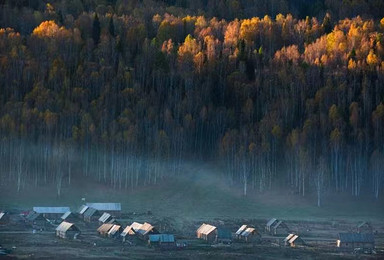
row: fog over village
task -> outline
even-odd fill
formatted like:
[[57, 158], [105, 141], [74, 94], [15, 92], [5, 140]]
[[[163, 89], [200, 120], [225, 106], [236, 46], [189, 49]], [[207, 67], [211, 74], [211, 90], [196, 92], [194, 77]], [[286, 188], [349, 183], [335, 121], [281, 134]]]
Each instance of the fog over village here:
[[377, 0], [126, 0], [0, 0], [0, 259], [356, 259], [383, 259], [384, 253], [384, 1]]

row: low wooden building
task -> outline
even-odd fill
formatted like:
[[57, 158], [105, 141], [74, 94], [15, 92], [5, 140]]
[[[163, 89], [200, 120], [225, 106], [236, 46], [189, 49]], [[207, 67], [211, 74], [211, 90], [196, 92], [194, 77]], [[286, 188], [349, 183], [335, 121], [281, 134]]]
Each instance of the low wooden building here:
[[[141, 225], [138, 229], [135, 229], [135, 232], [140, 239], [144, 240], [148, 240], [149, 235], [155, 234], [159, 234], [158, 230], [153, 226], [149, 223], [145, 222], [145, 223]], [[134, 225], [134, 224], [135, 223], [131, 224]]]
[[305, 245], [305, 243], [298, 235], [294, 234], [289, 234], [283, 241], [285, 246], [295, 247], [299, 245]]
[[268, 234], [273, 235], [284, 235], [289, 232], [289, 229], [287, 225], [282, 221], [275, 218], [271, 218], [267, 223], [265, 229]]
[[47, 219], [41, 214], [37, 213], [33, 211], [31, 211], [26, 217], [26, 222], [30, 224], [34, 228], [44, 228], [48, 226], [49, 224]]
[[97, 229], [97, 233], [98, 231], [99, 235], [104, 236], [108, 236], [108, 233], [110, 230], [114, 225], [112, 224], [103, 224]]
[[215, 242], [217, 229], [216, 227], [208, 224], [203, 223], [197, 230], [196, 233], [196, 235], [198, 239], [202, 239], [210, 243], [211, 243]]
[[254, 242], [258, 242], [261, 240], [261, 236], [259, 232], [254, 228], [253, 227], [249, 227], [246, 225], [242, 225], [235, 234], [236, 238], [245, 242], [250, 243]]
[[120, 237], [121, 232], [122, 234], [123, 228], [119, 225], [113, 225], [111, 229], [108, 232], [108, 237], [112, 238], [116, 238]]
[[371, 222], [362, 221], [364, 222], [360, 222], [357, 226], [357, 232], [360, 233], [372, 233], [373, 231], [373, 229], [370, 223]]
[[101, 213], [97, 210], [93, 208], [89, 207], [88, 207], [83, 214], [84, 221], [88, 222], [92, 222], [96, 221], [101, 217]]
[[130, 236], [134, 236], [135, 234], [135, 232], [131, 225], [128, 226], [124, 229], [120, 235], [122, 238], [123, 242], [127, 241]]
[[161, 247], [162, 248], [174, 248], [176, 245], [174, 235], [170, 234], [152, 234], [154, 235], [149, 235], [148, 241], [148, 245]]
[[114, 216], [119, 217], [121, 216], [121, 204], [119, 203], [86, 203], [86, 206], [93, 208], [101, 212], [105, 212], [109, 213]]
[[33, 211], [37, 213], [44, 215], [42, 216], [48, 219], [57, 220], [65, 213], [71, 210], [70, 209], [69, 207], [33, 207]]
[[223, 228], [218, 228], [216, 233], [216, 237], [215, 242], [218, 243], [230, 244], [232, 241], [232, 234], [230, 230]]
[[100, 217], [98, 220], [99, 222], [99, 224], [110, 223], [109, 220], [110, 222], [113, 218], [112, 215], [106, 212], [104, 212]]
[[61, 216], [61, 218], [62, 220], [68, 222], [75, 222], [79, 220], [79, 218], [73, 213], [69, 211], [65, 213]]
[[338, 248], [342, 251], [352, 251], [356, 248], [361, 248], [365, 250], [371, 250], [375, 248], [375, 242], [374, 235], [371, 233], [339, 233], [339, 239], [338, 239], [336, 244]]
[[10, 220], [10, 217], [8, 213], [6, 212], [0, 212], [0, 225], [4, 225], [9, 224]]
[[56, 234], [58, 237], [72, 239], [77, 239], [77, 238], [81, 233], [79, 229], [75, 224], [64, 221], [56, 228]]

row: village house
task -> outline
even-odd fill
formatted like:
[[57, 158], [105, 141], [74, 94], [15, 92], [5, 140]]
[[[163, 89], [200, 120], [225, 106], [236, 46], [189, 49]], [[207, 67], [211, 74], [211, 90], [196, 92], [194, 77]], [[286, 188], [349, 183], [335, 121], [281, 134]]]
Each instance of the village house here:
[[56, 228], [56, 234], [58, 237], [72, 239], [77, 239], [77, 238], [81, 233], [79, 229], [75, 224], [64, 221]]
[[0, 212], [0, 225], [4, 225], [9, 223], [10, 219], [10, 217], [8, 213], [6, 212]]
[[135, 234], [135, 232], [131, 225], [128, 225], [122, 232], [120, 235], [122, 238], [123, 242], [127, 241], [129, 237], [130, 236], [134, 236]]
[[118, 238], [123, 230], [121, 226], [119, 225], [113, 225], [108, 232], [108, 237], [113, 238]]
[[57, 220], [65, 213], [71, 210], [70, 209], [69, 207], [33, 207], [33, 211], [37, 213], [44, 215], [42, 216], [48, 219]]
[[305, 243], [298, 235], [294, 234], [289, 234], [283, 241], [285, 246], [295, 247], [299, 245], [305, 245]]
[[361, 248], [365, 250], [371, 250], [375, 248], [375, 244], [374, 235], [371, 233], [339, 233], [339, 238], [337, 241], [337, 247], [342, 251], [352, 251], [356, 248]]
[[86, 203], [86, 206], [93, 208], [101, 212], [106, 212], [111, 214], [112, 215], [119, 217], [121, 216], [121, 204], [119, 203]]
[[235, 234], [236, 239], [241, 240], [248, 243], [255, 242], [257, 242], [261, 240], [261, 236], [257, 231], [256, 229], [252, 227], [248, 227], [247, 225], [242, 225], [237, 231]]
[[135, 226], [134, 223], [132, 224], [136, 234], [137, 234], [140, 239], [144, 240], [148, 240], [149, 235], [155, 234], [159, 234], [158, 230], [153, 226], [149, 223], [146, 222], [143, 224], [137, 229], [133, 226]]
[[216, 238], [216, 234], [217, 228], [214, 226], [207, 224], [203, 223], [197, 230], [196, 232], [197, 238], [202, 239], [210, 243], [211, 243], [215, 242]]
[[70, 222], [75, 222], [79, 220], [79, 218], [73, 213], [69, 211], [68, 211], [62, 215], [61, 218], [63, 221]]
[[268, 234], [273, 235], [284, 235], [289, 232], [289, 230], [286, 224], [282, 221], [275, 218], [271, 218], [267, 223], [265, 229]]
[[149, 235], [148, 244], [149, 245], [154, 246], [158, 246], [164, 249], [169, 248], [174, 248], [176, 244], [175, 245], [175, 240], [174, 235], [170, 234], [156, 234], [152, 235]]
[[108, 222], [114, 218], [109, 214], [110, 213], [104, 212], [98, 220], [99, 222], [99, 224], [110, 223]]
[[49, 225], [49, 224], [46, 218], [41, 214], [37, 213], [33, 211], [31, 211], [26, 217], [26, 222], [32, 225], [33, 228], [44, 228]]
[[100, 218], [101, 214], [99, 211], [91, 207], [88, 207], [83, 214], [84, 221], [88, 222], [92, 222], [96, 221]]
[[103, 224], [97, 229], [97, 233], [98, 231], [99, 235], [104, 236], [108, 236], [108, 233], [110, 229], [115, 225], [112, 224]]
[[372, 233], [373, 231], [373, 229], [370, 223], [365, 221], [362, 222], [357, 225], [357, 232], [360, 233]]

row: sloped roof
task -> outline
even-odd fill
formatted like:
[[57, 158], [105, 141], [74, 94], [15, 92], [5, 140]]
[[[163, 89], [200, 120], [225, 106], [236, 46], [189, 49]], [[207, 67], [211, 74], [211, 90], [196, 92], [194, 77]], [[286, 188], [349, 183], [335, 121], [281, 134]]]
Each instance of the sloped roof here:
[[146, 222], [137, 230], [136, 229], [137, 233], [140, 233], [141, 235], [145, 235], [149, 233], [154, 227], [150, 224]]
[[66, 232], [67, 231], [70, 229], [73, 230], [80, 230], [72, 223], [71, 223], [63, 221], [56, 229], [56, 231]]
[[120, 230], [121, 226], [119, 225], [113, 225], [111, 229], [108, 231], [108, 235], [114, 235]]
[[5, 212], [1, 212], [0, 215], [0, 219], [2, 219], [5, 215], [6, 213]]
[[135, 232], [136, 232], [141, 229], [141, 228], [143, 224], [136, 222], [134, 222], [130, 225]]
[[295, 235], [289, 239], [288, 242], [289, 243], [291, 244], [292, 243], [300, 237], [297, 235]]
[[273, 218], [269, 220], [266, 225], [269, 227], [277, 221], [277, 219], [275, 218]]
[[247, 225], [242, 225], [236, 232], [235, 234], [238, 235], [240, 235], [243, 231], [247, 229]]
[[122, 231], [121, 236], [124, 236], [131, 235], [135, 234], [135, 232], [133, 228], [129, 225], [123, 230], [123, 233]]
[[296, 236], [293, 234], [289, 234], [284, 240], [284, 242], [288, 242], [293, 236]]
[[86, 212], [89, 207], [85, 205], [82, 205], [79, 210], [80, 211], [78, 211], [80, 215], [81, 213], [81, 215], [85, 213], [85, 210]]
[[368, 222], [364, 222], [366, 221], [359, 223], [357, 227], [360, 228], [362, 228], [364, 226], [371, 227], [370, 223]]
[[99, 232], [105, 232], [105, 233], [109, 231], [114, 225], [112, 224], [104, 224], [100, 226], [97, 230]]
[[374, 235], [370, 233], [339, 233], [339, 240], [342, 242], [369, 243], [374, 243]]
[[47, 220], [39, 213], [37, 213], [33, 211], [32, 211], [27, 215], [26, 219], [29, 221], [34, 221], [39, 219], [42, 220]]
[[272, 227], [275, 229], [277, 229], [279, 227], [287, 228], [287, 227], [284, 222], [280, 220], [281, 221], [279, 221]]
[[241, 235], [241, 236], [246, 237], [247, 237], [252, 234], [256, 231], [255, 228], [248, 228], [242, 232]]
[[121, 211], [121, 203], [86, 203], [87, 206], [94, 208], [98, 210], [111, 211]]
[[84, 217], [90, 217], [98, 213], [98, 210], [94, 209], [95, 208], [88, 207], [88, 208], [83, 214]]
[[214, 231], [215, 229], [216, 231], [216, 227], [208, 224], [203, 223], [199, 228], [198, 227], [197, 233], [199, 233], [207, 235]]
[[158, 242], [167, 243], [171, 243], [175, 242], [175, 239], [173, 234], [157, 234], [153, 235], [149, 235], [149, 241], [152, 242]]
[[70, 210], [70, 208], [68, 207], [33, 207], [33, 211], [37, 212], [35, 213], [48, 214], [63, 214]]
[[99, 217], [99, 221], [105, 223], [108, 219], [112, 217], [109, 213], [104, 212], [100, 218]]
[[68, 211], [62, 215], [61, 218], [61, 219], [65, 220], [66, 219], [72, 214], [73, 216], [72, 212]]

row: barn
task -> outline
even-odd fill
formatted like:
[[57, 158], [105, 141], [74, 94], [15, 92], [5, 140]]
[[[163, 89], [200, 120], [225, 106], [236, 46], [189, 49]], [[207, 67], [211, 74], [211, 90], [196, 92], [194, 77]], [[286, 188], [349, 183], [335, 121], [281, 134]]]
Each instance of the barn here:
[[88, 206], [83, 214], [84, 221], [91, 222], [97, 221], [100, 218], [101, 214], [99, 211], [93, 208], [89, 207]]
[[375, 244], [374, 235], [371, 233], [339, 233], [339, 238], [337, 241], [337, 247], [342, 251], [352, 251], [356, 248], [368, 249], [371, 250], [375, 248]]
[[216, 236], [217, 228], [214, 226], [207, 224], [203, 223], [197, 230], [196, 232], [197, 238], [202, 239], [206, 241], [211, 243], [215, 241], [216, 240]]
[[56, 234], [58, 237], [72, 239], [76, 239], [80, 234], [81, 233], [79, 229], [75, 224], [64, 221], [56, 228]]
[[97, 229], [97, 233], [98, 231], [99, 235], [104, 236], [108, 236], [108, 233], [110, 230], [114, 225], [112, 224], [103, 224]]
[[0, 212], [0, 225], [4, 225], [9, 223], [10, 219], [9, 214], [6, 212]]
[[121, 203], [86, 203], [86, 206], [93, 208], [101, 212], [106, 212], [111, 214], [112, 215], [119, 217], [121, 216]]
[[59, 219], [65, 213], [71, 210], [70, 209], [69, 207], [33, 207], [33, 211], [37, 213], [44, 215], [42, 216], [48, 219], [55, 219], [53, 220]]
[[285, 246], [296, 247], [298, 245], [305, 245], [305, 243], [298, 235], [294, 234], [289, 234], [283, 241]]

